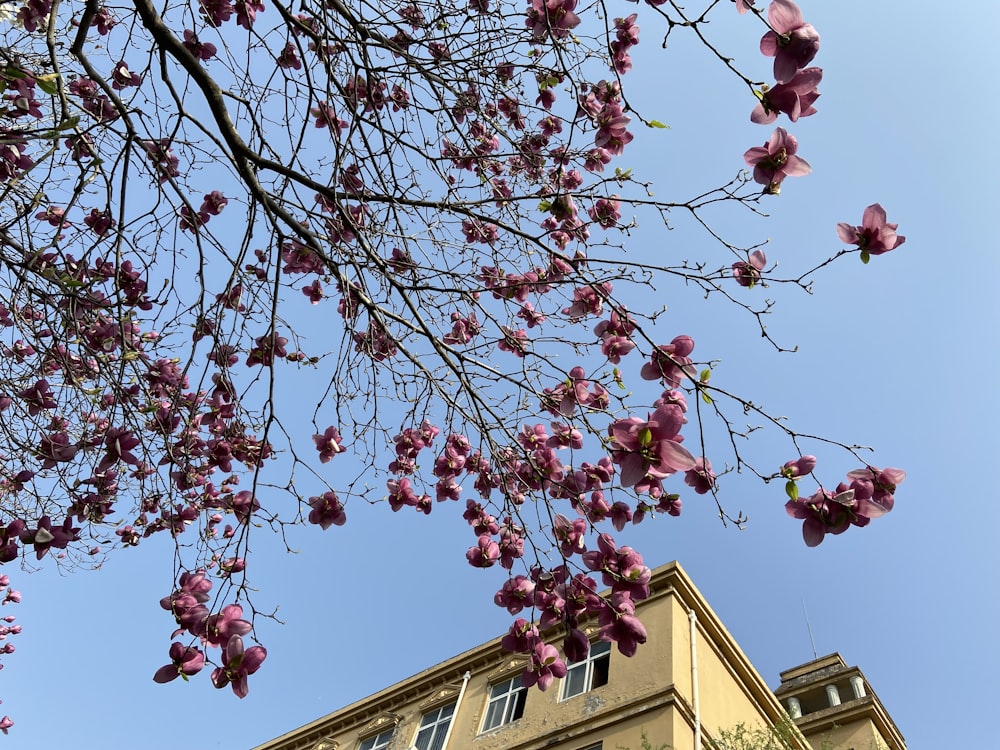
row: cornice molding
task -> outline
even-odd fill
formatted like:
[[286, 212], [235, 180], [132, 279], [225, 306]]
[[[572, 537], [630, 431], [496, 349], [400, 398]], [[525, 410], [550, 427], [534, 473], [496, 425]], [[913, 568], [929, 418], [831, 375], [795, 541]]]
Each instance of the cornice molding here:
[[460, 690], [459, 686], [451, 685], [446, 685], [435, 692], [430, 696], [421, 701], [418, 705], [421, 712], [425, 713], [429, 710], [445, 705], [453, 700], [457, 700]]
[[396, 714], [386, 711], [384, 711], [366, 724], [361, 727], [358, 732], [360, 737], [364, 738], [370, 735], [378, 734], [388, 729], [390, 725], [394, 727], [401, 721], [401, 717]]
[[487, 674], [487, 682], [491, 685], [506, 680], [523, 671], [527, 661], [523, 656], [512, 656]]

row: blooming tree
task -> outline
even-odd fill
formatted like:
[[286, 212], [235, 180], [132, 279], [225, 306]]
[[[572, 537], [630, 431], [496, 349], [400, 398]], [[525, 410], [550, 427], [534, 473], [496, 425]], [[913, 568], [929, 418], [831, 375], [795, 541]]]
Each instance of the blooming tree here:
[[[903, 471], [862, 465], [831, 489], [802, 497], [797, 486], [815, 474], [800, 435], [749, 400], [713, 382], [680, 320], [667, 332], [654, 311], [628, 308], [656, 280], [678, 278], [761, 317], [756, 289], [779, 281], [761, 249], [730, 244], [708, 226], [707, 207], [772, 202], [784, 179], [811, 171], [783, 126], [761, 136], [719, 188], [686, 201], [656, 199], [624, 162], [637, 129], [664, 126], [636, 109], [627, 98], [633, 51], [643, 34], [691, 33], [743, 85], [755, 124], [816, 115], [820, 37], [791, 0], [709, 2], [699, 15], [670, 0], [649, 0], [638, 7], [575, 0], [29, 0], [6, 15], [0, 44], [0, 563], [57, 558], [62, 565], [103, 559], [111, 551], [166, 534], [178, 542], [177, 587], [159, 602], [174, 627], [168, 663], [154, 675], [158, 683], [192, 676], [212, 664], [211, 683], [244, 696], [267, 651], [252, 644], [252, 604], [243, 583], [253, 570], [248, 535], [255, 527], [280, 530], [289, 522], [325, 529], [347, 523], [351, 503], [384, 500], [392, 512], [457, 504], [471, 528], [467, 563], [509, 575], [493, 599], [514, 616], [504, 646], [525, 656], [525, 683], [544, 689], [590, 648], [580, 623], [591, 618], [629, 656], [646, 639], [634, 603], [648, 595], [649, 567], [611, 534], [658, 513], [677, 517], [687, 490], [717, 497], [720, 472], [785, 480], [789, 515], [802, 520], [807, 545], [888, 512]], [[638, 217], [683, 209], [705, 228], [705, 262], [625, 260]], [[736, 449], [704, 439], [705, 420], [747, 413], [788, 438], [788, 454], [755, 468]], [[738, 70], [709, 37], [709, 19], [724, 15], [759, 41], [773, 85]], [[864, 210], [862, 226], [841, 223], [833, 231], [866, 261], [903, 243], [878, 203]], [[277, 409], [283, 393], [316, 405], [310, 417]], [[364, 468], [352, 482], [333, 471], [353, 456]], [[298, 500], [298, 512], [277, 514], [279, 495]]]

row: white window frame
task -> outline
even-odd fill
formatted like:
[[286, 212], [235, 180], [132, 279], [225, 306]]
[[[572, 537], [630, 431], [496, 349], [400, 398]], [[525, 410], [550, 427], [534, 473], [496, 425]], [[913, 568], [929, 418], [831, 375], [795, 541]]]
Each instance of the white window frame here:
[[366, 737], [358, 743], [358, 750], [385, 750], [392, 741], [392, 734], [396, 731], [396, 727], [390, 727], [389, 729], [385, 729], [377, 734], [373, 734]]
[[[563, 678], [560, 701], [566, 700], [591, 691], [600, 685], [595, 685], [595, 676], [602, 674], [598, 670], [598, 662], [604, 661], [603, 670], [605, 681], [600, 684], [606, 684], [606, 677], [609, 667], [611, 647], [610, 641], [598, 641], [591, 644], [588, 656], [585, 660], [572, 664], [567, 665], [567, 675]], [[582, 688], [570, 694], [571, 684], [582, 671], [583, 676]]]
[[377, 734], [367, 737], [360, 741], [358, 750], [385, 750], [389, 746], [396, 727], [392, 727]]
[[[416, 750], [442, 750], [450, 725], [454, 718], [454, 714], [458, 703], [450, 703], [425, 713], [422, 717], [413, 746]], [[421, 737], [425, 738], [422, 744]]]
[[508, 680], [492, 685], [483, 721], [481, 733], [489, 731], [508, 724], [520, 718], [523, 714], [527, 691], [521, 683], [521, 676], [517, 675]]

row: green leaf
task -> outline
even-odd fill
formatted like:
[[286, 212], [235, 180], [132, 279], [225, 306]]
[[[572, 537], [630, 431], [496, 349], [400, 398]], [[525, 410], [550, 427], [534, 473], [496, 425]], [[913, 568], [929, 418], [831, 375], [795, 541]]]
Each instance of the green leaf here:
[[708, 404], [712, 404], [713, 400], [707, 391], [701, 390], [701, 397], [704, 403]]
[[796, 501], [799, 496], [797, 486], [794, 480], [789, 480], [786, 484], [785, 491], [788, 496], [792, 501]]
[[699, 380], [703, 383], [707, 383], [711, 376], [711, 370], [707, 368], [702, 370], [699, 376]]
[[542, 200], [538, 205], [539, 211], [544, 212], [549, 212], [553, 205], [551, 201], [546, 200]]
[[58, 91], [58, 84], [57, 86], [58, 75], [53, 73], [36, 77], [36, 82], [39, 88], [47, 94], [52, 95], [56, 95]]
[[58, 139], [62, 137], [62, 131], [73, 129], [79, 124], [79, 117], [73, 116], [61, 122], [55, 129], [46, 131], [36, 136], [41, 139]]
[[638, 433], [639, 442], [642, 447], [646, 447], [651, 443], [652, 439], [652, 435], [651, 431], [649, 427], [643, 427]]
[[870, 260], [870, 254], [868, 250], [862, 250], [860, 256], [861, 260], [863, 264], [868, 264]]
[[669, 129], [669, 126], [665, 124], [660, 121], [654, 119], [647, 122], [648, 126], [652, 128], [663, 129]]

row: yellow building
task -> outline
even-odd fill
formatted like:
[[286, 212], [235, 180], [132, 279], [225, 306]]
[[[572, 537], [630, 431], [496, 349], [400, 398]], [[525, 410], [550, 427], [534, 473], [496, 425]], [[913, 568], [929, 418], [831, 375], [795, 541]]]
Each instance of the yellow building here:
[[596, 639], [597, 624], [584, 629], [593, 640], [589, 659], [569, 666], [569, 673], [544, 692], [520, 687], [520, 676], [527, 658], [502, 651], [499, 637], [260, 746], [255, 750], [597, 750], [641, 749], [644, 735], [653, 749], [722, 749], [725, 732], [741, 725], [754, 731], [778, 725], [789, 728], [780, 747], [795, 750], [906, 750], [901, 736], [857, 668], [848, 668], [837, 654], [782, 673], [776, 696], [763, 680], [677, 562], [653, 571], [650, 597], [636, 605], [648, 633], [648, 641], [633, 658], [622, 657], [612, 645]]

